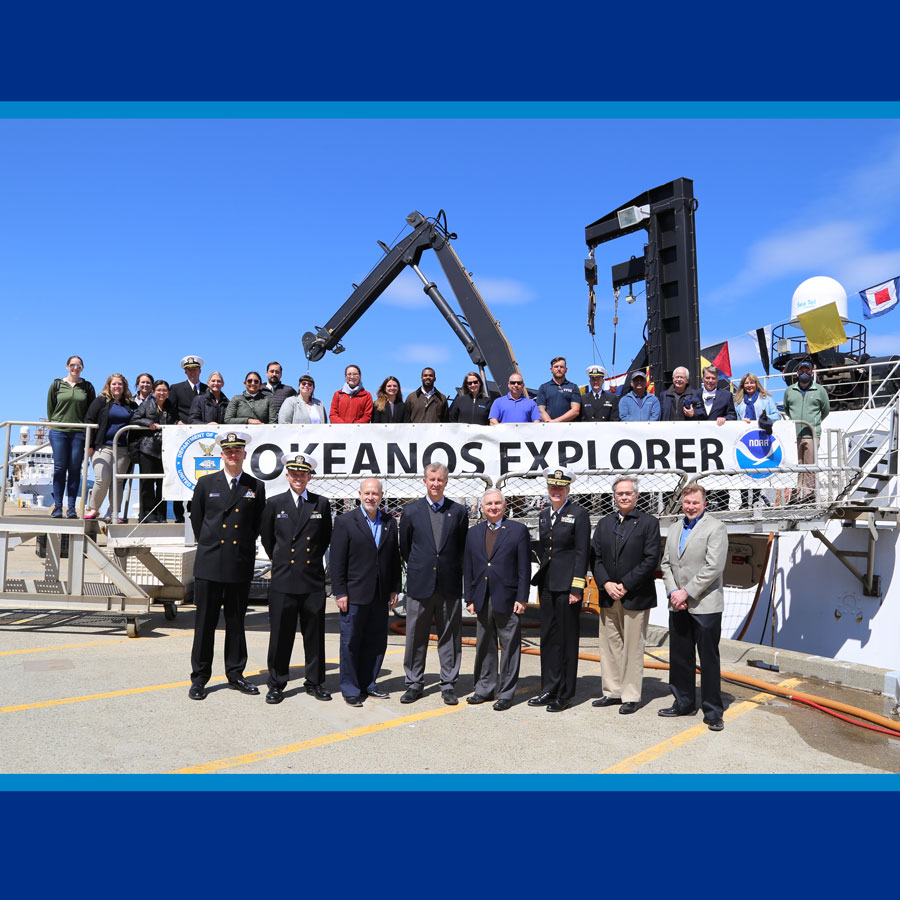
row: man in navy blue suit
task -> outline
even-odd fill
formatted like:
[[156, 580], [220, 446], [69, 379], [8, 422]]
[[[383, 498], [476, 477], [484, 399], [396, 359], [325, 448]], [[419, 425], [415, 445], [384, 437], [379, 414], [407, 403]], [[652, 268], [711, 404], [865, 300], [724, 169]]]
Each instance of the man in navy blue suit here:
[[[500, 490], [489, 490], [482, 497], [482, 511], [486, 519], [468, 531], [464, 557], [464, 582], [468, 613], [477, 616], [476, 650], [474, 671], [475, 692], [466, 699], [469, 704], [480, 704], [493, 699], [495, 692], [499, 695], [492, 708], [501, 712], [511, 707], [519, 674], [521, 654], [521, 630], [520, 617], [526, 609], [530, 587], [530, 535], [525, 525], [505, 518], [506, 503]], [[501, 650], [498, 668], [498, 639]]]
[[461, 658], [462, 602], [462, 561], [468, 528], [468, 514], [465, 507], [444, 496], [449, 476], [447, 467], [439, 462], [425, 466], [424, 480], [427, 496], [404, 506], [399, 527], [401, 553], [407, 564], [406, 592], [407, 596], [406, 641], [404, 660], [407, 689], [400, 702], [408, 705], [423, 696], [425, 664], [432, 621], [438, 636], [437, 646], [440, 663], [440, 687], [443, 703], [456, 706], [459, 702], [454, 689], [459, 674]]
[[382, 484], [377, 478], [363, 480], [360, 490], [361, 507], [337, 517], [334, 523], [330, 553], [332, 590], [340, 615], [340, 686], [345, 702], [359, 708], [366, 698], [384, 699], [390, 696], [375, 684], [386, 650], [389, 612], [397, 602], [401, 584], [401, 564], [396, 520], [380, 508], [383, 495]]
[[690, 397], [690, 405], [685, 399], [684, 415], [686, 420], [701, 421], [715, 421], [721, 426], [726, 421], [735, 421], [737, 417], [731, 391], [726, 388], [719, 388], [719, 370], [714, 366], [709, 366], [703, 369], [703, 387], [694, 392]]

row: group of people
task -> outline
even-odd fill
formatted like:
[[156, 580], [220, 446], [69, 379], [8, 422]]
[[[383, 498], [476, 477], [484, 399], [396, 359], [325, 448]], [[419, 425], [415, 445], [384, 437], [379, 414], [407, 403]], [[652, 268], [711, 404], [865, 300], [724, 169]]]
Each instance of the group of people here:
[[603, 693], [593, 706], [619, 705], [620, 714], [636, 713], [641, 703], [644, 641], [650, 609], [656, 605], [655, 574], [661, 564], [670, 605], [672, 706], [658, 713], [668, 717], [695, 713], [695, 649], [701, 658], [701, 698], [705, 721], [714, 732], [723, 729], [718, 647], [723, 606], [722, 577], [728, 552], [725, 526], [706, 511], [704, 487], [696, 482], [683, 489], [684, 520], [672, 526], [662, 550], [658, 520], [638, 509], [638, 479], [622, 474], [613, 485], [617, 512], [600, 520], [592, 533], [588, 511], [568, 499], [574, 475], [565, 468], [546, 473], [550, 503], [540, 513], [537, 570], [533, 576], [531, 536], [525, 524], [509, 519], [502, 491], [489, 489], [481, 498], [482, 521], [470, 528], [466, 507], [447, 496], [449, 472], [441, 462], [424, 467], [425, 496], [404, 506], [398, 521], [382, 508], [383, 486], [375, 477], [361, 481], [358, 507], [333, 519], [328, 501], [308, 488], [317, 470], [315, 458], [300, 452], [282, 456], [290, 489], [267, 499], [263, 483], [242, 471], [251, 434], [232, 430], [218, 435], [224, 468], [200, 479], [194, 492], [190, 515], [198, 546], [194, 568], [197, 612], [191, 662], [190, 699], [205, 700], [213, 663], [215, 627], [222, 609], [225, 617], [225, 667], [228, 686], [247, 694], [260, 693], [244, 676], [247, 654], [244, 626], [257, 534], [272, 562], [269, 607], [270, 630], [266, 703], [283, 702], [298, 622], [304, 647], [304, 691], [319, 701], [333, 699], [325, 684], [326, 551], [330, 550], [331, 590], [340, 620], [339, 689], [345, 703], [353, 707], [390, 697], [378, 680], [386, 650], [389, 616], [400, 594], [402, 561], [406, 564], [407, 607], [402, 704], [412, 704], [424, 696], [427, 647], [433, 629], [437, 636], [442, 701], [455, 706], [461, 664], [462, 603], [477, 620], [473, 691], [465, 700], [472, 705], [492, 702], [494, 711], [509, 710], [515, 699], [521, 659], [521, 622], [533, 585], [538, 588], [541, 636], [541, 688], [527, 705], [558, 713], [572, 707], [576, 689], [580, 615], [589, 567], [599, 590], [601, 613], [600, 638]]
[[[753, 373], [743, 375], [734, 394], [714, 365], [702, 369], [702, 387], [691, 390], [689, 369], [677, 366], [670, 386], [658, 396], [649, 392], [645, 371], [632, 372], [627, 391], [616, 392], [603, 389], [607, 372], [601, 364], [587, 367], [588, 384], [584, 390], [567, 379], [567, 362], [563, 356], [550, 360], [551, 377], [529, 398], [521, 373], [510, 374], [507, 394], [491, 399], [479, 372], [467, 372], [451, 403], [436, 387], [436, 372], [431, 366], [421, 370], [421, 384], [404, 399], [398, 378], [386, 377], [373, 397], [363, 386], [360, 367], [347, 365], [344, 385], [333, 394], [329, 409], [315, 395], [315, 379], [309, 374], [300, 375], [297, 390], [282, 382], [283, 367], [275, 360], [267, 365], [265, 382], [257, 371], [246, 373], [242, 392], [229, 397], [223, 393], [224, 377], [216, 370], [201, 382], [202, 357], [190, 355], [180, 361], [186, 379], [172, 385], [145, 372], [137, 376], [134, 396], [123, 374], [111, 373], [98, 395], [82, 374], [83, 359], [70, 356], [65, 377], [53, 379], [47, 398], [47, 419], [54, 424], [49, 434], [54, 460], [52, 516], [75, 518], [86, 432], [64, 423], [94, 423], [88, 452], [94, 466], [95, 485], [88, 499], [84, 518], [95, 519], [115, 480], [119, 518], [124, 521], [121, 502], [124, 480], [113, 478], [113, 444], [117, 430], [127, 425], [139, 425], [149, 431], [129, 434], [128, 452], [116, 455], [117, 474], [123, 475], [139, 464], [141, 473], [157, 476], [140, 480], [140, 516], [142, 522], [165, 521], [165, 504], [162, 495], [162, 427], [173, 424], [224, 425], [358, 423], [430, 423], [453, 422], [483, 425], [532, 422], [678, 421], [757, 422], [766, 427], [782, 416], [772, 397]], [[814, 381], [813, 362], [804, 359], [784, 397], [784, 414], [797, 421], [798, 462], [813, 465], [822, 422], [829, 412], [828, 393]], [[796, 500], [804, 500], [814, 489], [810, 474], [803, 475]], [[173, 502], [174, 520], [184, 522], [184, 505]]]

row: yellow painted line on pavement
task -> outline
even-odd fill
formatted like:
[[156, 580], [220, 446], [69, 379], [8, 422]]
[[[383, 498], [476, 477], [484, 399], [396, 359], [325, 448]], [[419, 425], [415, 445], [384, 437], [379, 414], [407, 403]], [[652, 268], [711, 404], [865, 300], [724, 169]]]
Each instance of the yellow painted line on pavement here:
[[277, 758], [375, 733], [457, 712], [468, 707], [464, 702], [455, 707], [447, 706], [382, 722], [314, 738], [299, 742], [188, 767], [173, 771], [167, 774], [206, 774]]
[[107, 640], [68, 644], [46, 647], [29, 648], [23, 649], [0, 651], [0, 656], [4, 656], [52, 651], [72, 649], [118, 643], [124, 643], [133, 639], [128, 638], [121, 638]]
[[[687, 729], [679, 734], [624, 760], [604, 770], [599, 774], [628, 774], [707, 733], [709, 727], [703, 723]], [[759, 703], [773, 695], [765, 692], [760, 692], [747, 700], [733, 706], [725, 712], [723, 718], [727, 723], [758, 707]], [[802, 679], [791, 678], [778, 683], [779, 687], [790, 688], [802, 683]]]
[[[177, 688], [189, 687], [192, 682], [188, 680], [171, 683], [120, 690], [87, 695], [0, 707], [0, 713], [4, 713], [54, 707], [83, 702], [106, 699], [152, 692]], [[389, 655], [404, 652], [404, 647], [386, 651], [385, 655]], [[209, 682], [221, 682], [226, 680], [225, 676], [214, 676]], [[268, 669], [262, 669], [249, 675], [267, 674]], [[338, 663], [339, 659], [327, 659], [325, 663]]]

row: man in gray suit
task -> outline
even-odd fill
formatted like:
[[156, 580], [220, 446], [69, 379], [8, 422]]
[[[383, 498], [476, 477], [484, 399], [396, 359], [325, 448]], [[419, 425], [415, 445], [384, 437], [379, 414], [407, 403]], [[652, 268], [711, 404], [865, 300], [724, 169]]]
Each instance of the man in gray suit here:
[[661, 565], [665, 587], [669, 600], [670, 660], [670, 688], [674, 696], [673, 706], [657, 711], [661, 717], [692, 716], [696, 711], [695, 652], [699, 655], [701, 671], [701, 699], [705, 722], [711, 731], [723, 731], [723, 703], [720, 690], [720, 669], [719, 642], [724, 601], [722, 578], [727, 559], [728, 539], [726, 526], [706, 511], [706, 491], [698, 482], [690, 482], [682, 492], [683, 519], [669, 528]]

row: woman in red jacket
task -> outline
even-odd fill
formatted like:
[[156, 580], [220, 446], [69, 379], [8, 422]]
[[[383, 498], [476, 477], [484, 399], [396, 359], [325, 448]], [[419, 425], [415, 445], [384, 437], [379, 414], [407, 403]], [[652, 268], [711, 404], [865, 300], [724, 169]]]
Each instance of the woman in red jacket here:
[[345, 383], [341, 389], [335, 392], [331, 403], [330, 414], [330, 423], [367, 423], [371, 422], [373, 411], [373, 400], [371, 394], [362, 387], [360, 368], [354, 365], [348, 365], [345, 369]]

